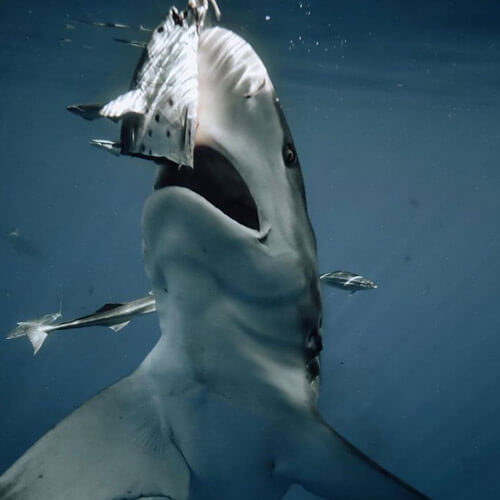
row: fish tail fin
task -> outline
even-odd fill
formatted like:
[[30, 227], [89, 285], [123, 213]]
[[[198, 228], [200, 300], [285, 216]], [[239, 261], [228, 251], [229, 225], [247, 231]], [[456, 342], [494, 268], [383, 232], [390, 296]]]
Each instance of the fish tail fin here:
[[34, 355], [39, 351], [46, 339], [48, 335], [47, 331], [42, 327], [35, 327], [30, 329], [26, 334], [33, 347]]
[[39, 351], [46, 339], [53, 324], [60, 317], [58, 312], [57, 314], [50, 315], [55, 319], [48, 321], [46, 316], [42, 319], [23, 322], [17, 322], [18, 326], [7, 335], [6, 339], [11, 339], [23, 337], [27, 337], [32, 345], [34, 352], [34, 356]]
[[32, 345], [34, 352], [35, 356], [42, 346], [48, 335], [47, 329], [47, 325], [36, 322], [19, 322], [17, 327], [8, 334], [7, 339], [12, 339], [26, 336], [29, 340]]

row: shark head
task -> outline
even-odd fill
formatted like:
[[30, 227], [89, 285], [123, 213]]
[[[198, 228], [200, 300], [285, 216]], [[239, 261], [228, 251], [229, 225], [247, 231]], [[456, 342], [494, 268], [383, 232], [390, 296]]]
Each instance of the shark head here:
[[[115, 154], [138, 156], [155, 162], [159, 167], [154, 192], [146, 202], [143, 214], [144, 266], [153, 287], [162, 332], [183, 331], [177, 338], [187, 338], [186, 329], [194, 329], [193, 318], [212, 312], [198, 327], [220, 338], [225, 336], [215, 331], [222, 324], [228, 333], [254, 328], [255, 334], [246, 337], [273, 339], [276, 346], [293, 346], [295, 360], [302, 358], [314, 379], [319, 373], [317, 356], [321, 346], [319, 328], [321, 310], [315, 238], [309, 219], [300, 165], [294, 143], [266, 68], [250, 45], [231, 31], [219, 28], [203, 29], [203, 20], [209, 4], [204, 2], [189, 2], [187, 14], [173, 8], [154, 32], [137, 66], [130, 91], [103, 105], [89, 104], [69, 106], [69, 110], [88, 120], [104, 117], [123, 122], [120, 141], [96, 140], [91, 143]], [[200, 337], [192, 333], [191, 343], [199, 347]], [[169, 352], [177, 339], [170, 339]], [[210, 346], [212, 350], [221, 350], [221, 346]], [[189, 359], [190, 366], [198, 364]]]
[[203, 30], [200, 40], [198, 58], [199, 103], [193, 168], [180, 166], [172, 162], [165, 162], [160, 166], [154, 193], [147, 203], [144, 214], [144, 238], [146, 258], [152, 251], [156, 258], [163, 251], [171, 257], [177, 252], [198, 261], [197, 252], [209, 251], [207, 245], [220, 256], [223, 248], [230, 248], [220, 259], [209, 258], [211, 267], [220, 267], [219, 274], [224, 275], [245, 293], [264, 294], [267, 284], [277, 288], [289, 281], [297, 283], [316, 279], [316, 250], [314, 234], [308, 216], [302, 173], [294, 143], [266, 68], [249, 44], [230, 31], [219, 28]]
[[[154, 192], [146, 202], [143, 214], [143, 234], [145, 267], [154, 291], [162, 332], [169, 335], [169, 353], [178, 341], [191, 344], [183, 349], [192, 353], [211, 335], [218, 338], [205, 351], [226, 353], [225, 359], [239, 359], [227, 350], [229, 344], [249, 347], [246, 353], [259, 351], [245, 344], [259, 337], [271, 341], [279, 353], [291, 348], [302, 370], [319, 354], [320, 299], [315, 238], [308, 216], [301, 168], [291, 135], [266, 68], [250, 45], [232, 32], [218, 27], [202, 31], [198, 52], [198, 77], [199, 99], [193, 169], [166, 161], [160, 165]], [[316, 358], [310, 369], [312, 378], [317, 377], [319, 371]], [[190, 359], [186, 365], [202, 367], [204, 361]], [[263, 366], [261, 371], [275, 376], [276, 370]], [[262, 357], [276, 358], [275, 352]], [[236, 331], [245, 332], [239, 340]]]

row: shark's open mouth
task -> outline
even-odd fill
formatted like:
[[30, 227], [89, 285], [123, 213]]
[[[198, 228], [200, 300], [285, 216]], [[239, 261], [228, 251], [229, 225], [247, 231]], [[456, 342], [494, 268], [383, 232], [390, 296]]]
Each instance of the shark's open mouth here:
[[187, 188], [203, 197], [209, 202], [235, 221], [249, 228], [256, 230], [260, 229], [257, 206], [246, 184], [236, 169], [226, 157], [212, 148], [205, 146], [197, 146], [194, 151], [194, 168], [179, 166], [173, 162], [167, 161], [161, 163], [161, 168], [154, 187], [156, 190], [171, 186], [178, 186]]

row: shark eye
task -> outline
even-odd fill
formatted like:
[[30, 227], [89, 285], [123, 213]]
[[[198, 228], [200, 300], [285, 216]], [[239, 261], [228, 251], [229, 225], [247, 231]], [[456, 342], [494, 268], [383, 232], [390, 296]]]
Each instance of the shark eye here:
[[286, 144], [283, 151], [283, 156], [284, 162], [287, 167], [290, 167], [294, 165], [296, 161], [297, 157], [295, 150], [291, 144]]

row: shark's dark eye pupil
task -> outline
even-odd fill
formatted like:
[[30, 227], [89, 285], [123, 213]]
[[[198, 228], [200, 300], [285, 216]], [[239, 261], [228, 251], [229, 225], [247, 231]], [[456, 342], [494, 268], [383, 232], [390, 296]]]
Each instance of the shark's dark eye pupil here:
[[295, 163], [296, 159], [296, 153], [293, 147], [293, 146], [289, 145], [289, 144], [285, 146], [284, 151], [284, 159], [285, 165], [290, 167], [291, 166]]

